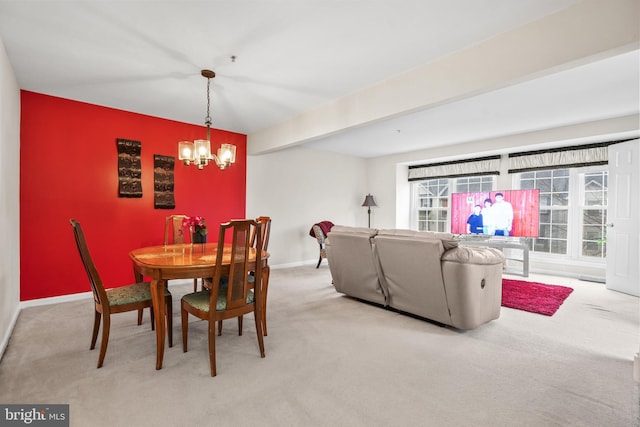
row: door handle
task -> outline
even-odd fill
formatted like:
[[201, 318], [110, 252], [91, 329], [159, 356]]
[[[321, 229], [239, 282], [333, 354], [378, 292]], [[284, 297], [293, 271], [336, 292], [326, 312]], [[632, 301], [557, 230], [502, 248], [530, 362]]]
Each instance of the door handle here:
[[614, 223], [608, 223], [607, 222], [606, 227], [612, 228], [614, 227]]

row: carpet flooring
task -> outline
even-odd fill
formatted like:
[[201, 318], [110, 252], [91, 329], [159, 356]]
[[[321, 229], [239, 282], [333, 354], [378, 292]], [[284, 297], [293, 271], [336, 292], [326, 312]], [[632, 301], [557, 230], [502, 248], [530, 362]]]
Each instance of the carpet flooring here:
[[633, 359], [639, 348], [639, 298], [607, 290], [604, 285], [532, 274], [528, 280], [570, 286], [575, 290], [552, 318], [503, 307], [500, 318], [471, 331], [460, 331], [358, 301], [335, 292], [326, 262], [317, 269], [314, 264], [271, 270], [267, 317], [269, 335], [264, 339], [266, 358], [260, 357], [252, 315], [245, 318], [243, 335], [239, 337], [235, 320], [224, 322], [222, 336], [216, 338], [217, 377], [210, 377], [206, 323], [190, 316], [188, 353], [181, 350], [180, 297], [193, 289], [193, 281], [169, 281], [174, 303], [174, 347], [166, 348], [163, 369], [155, 370], [155, 333], [151, 330], [148, 309], [139, 327], [136, 312], [113, 315], [105, 366], [96, 370], [98, 350], [89, 350], [93, 318], [92, 298], [22, 309], [0, 366], [0, 402], [4, 404], [48, 403], [70, 404], [70, 427], [165, 427], [190, 426], [243, 427], [467, 427], [630, 427], [640, 425], [640, 385], [633, 380]]

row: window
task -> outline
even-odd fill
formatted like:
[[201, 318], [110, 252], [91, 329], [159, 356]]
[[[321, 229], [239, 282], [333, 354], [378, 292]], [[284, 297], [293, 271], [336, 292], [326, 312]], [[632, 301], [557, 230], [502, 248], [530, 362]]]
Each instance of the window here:
[[581, 250], [582, 256], [587, 256], [604, 258], [606, 255], [606, 239], [607, 205], [608, 173], [605, 171], [585, 173], [581, 175], [582, 202], [580, 208], [582, 211], [582, 248]]
[[607, 189], [608, 185], [608, 173], [605, 166], [593, 166], [589, 167], [533, 171], [517, 174], [517, 179], [521, 189], [540, 189], [540, 210], [539, 237], [529, 242], [530, 250], [539, 253], [565, 255], [574, 258], [587, 257], [604, 259], [606, 255]]
[[442, 232], [446, 231], [448, 223], [449, 191], [449, 179], [430, 179], [432, 180], [423, 181], [416, 183], [417, 190], [418, 206], [417, 219], [419, 231], [438, 231]]
[[[603, 263], [606, 256], [606, 235], [608, 174], [606, 164], [592, 166], [530, 171], [513, 174], [514, 180], [513, 188], [526, 189], [538, 189], [540, 195], [539, 238], [528, 239], [529, 250], [542, 256], [562, 256], [573, 259], [601, 259]], [[494, 175], [481, 175], [452, 178], [436, 178], [412, 182], [413, 197], [412, 202], [412, 228], [422, 231], [433, 231], [446, 232], [451, 230], [450, 217], [451, 193], [462, 193], [486, 191], [494, 191]]]
[[451, 178], [440, 178], [421, 181], [413, 182], [414, 206], [413, 212], [416, 213], [412, 224], [417, 224], [416, 228], [420, 231], [432, 231], [445, 232], [450, 230], [450, 204], [451, 188], [456, 189], [453, 192], [461, 193], [483, 191], [492, 191], [494, 183], [494, 175], [492, 175]]
[[529, 245], [531, 251], [559, 254], [567, 254], [568, 246], [569, 191], [570, 174], [568, 169], [558, 169], [554, 170], [526, 172], [520, 174], [520, 189], [539, 189], [540, 198], [539, 237], [531, 241]]
[[476, 176], [474, 177], [462, 177], [455, 179], [456, 193], [482, 192], [489, 191], [493, 191], [494, 176]]

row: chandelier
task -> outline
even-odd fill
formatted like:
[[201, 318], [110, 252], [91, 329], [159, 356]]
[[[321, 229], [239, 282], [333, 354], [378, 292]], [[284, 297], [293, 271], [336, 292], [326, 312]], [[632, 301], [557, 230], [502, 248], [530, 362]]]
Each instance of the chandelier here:
[[205, 122], [207, 130], [207, 135], [206, 140], [184, 141], [179, 141], [179, 160], [182, 160], [185, 165], [196, 165], [198, 169], [202, 169], [209, 164], [210, 160], [215, 160], [216, 164], [222, 171], [235, 162], [236, 152], [236, 147], [231, 144], [222, 144], [215, 155], [211, 152], [210, 135], [211, 120], [210, 111], [210, 85], [211, 79], [215, 77], [215, 72], [210, 70], [202, 70], [201, 75], [207, 79], [207, 114], [205, 118]]

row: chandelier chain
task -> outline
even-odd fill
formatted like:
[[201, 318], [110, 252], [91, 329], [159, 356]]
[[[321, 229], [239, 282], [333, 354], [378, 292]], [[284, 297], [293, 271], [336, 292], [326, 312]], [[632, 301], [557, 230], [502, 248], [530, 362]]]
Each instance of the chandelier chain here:
[[212, 121], [210, 114], [210, 83], [211, 79], [207, 77], [207, 115], [205, 118], [205, 123], [208, 127], [211, 125]]

